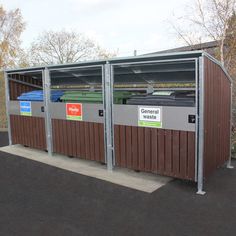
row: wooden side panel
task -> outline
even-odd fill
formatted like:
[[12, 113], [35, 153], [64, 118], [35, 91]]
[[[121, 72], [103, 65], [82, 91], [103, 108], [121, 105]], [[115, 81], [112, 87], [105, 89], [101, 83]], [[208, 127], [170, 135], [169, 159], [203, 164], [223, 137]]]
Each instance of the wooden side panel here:
[[158, 129], [115, 125], [114, 135], [116, 164], [118, 166], [148, 172], [156, 173], [168, 176], [172, 176], [178, 178], [190, 180], [194, 180], [195, 176], [195, 132], [181, 131]]
[[10, 121], [12, 132], [12, 143], [15, 144], [21, 144], [29, 147], [44, 150], [48, 149], [47, 148], [46, 143], [45, 122], [44, 118], [15, 115], [10, 115]]
[[231, 114], [230, 116], [231, 109], [230, 105], [231, 97], [231, 93], [230, 82], [225, 74], [219, 66], [210, 60], [205, 58], [204, 63], [205, 61], [204, 69], [205, 67], [204, 84], [205, 93], [204, 100], [204, 173], [206, 177], [216, 169], [224, 164], [228, 160], [230, 153], [230, 136]]
[[53, 152], [73, 157], [77, 157], [85, 159], [97, 161], [101, 162], [105, 162], [104, 143], [104, 131], [103, 124], [97, 123], [88, 122], [72, 121], [56, 119], [53, 119], [52, 122], [53, 146]]

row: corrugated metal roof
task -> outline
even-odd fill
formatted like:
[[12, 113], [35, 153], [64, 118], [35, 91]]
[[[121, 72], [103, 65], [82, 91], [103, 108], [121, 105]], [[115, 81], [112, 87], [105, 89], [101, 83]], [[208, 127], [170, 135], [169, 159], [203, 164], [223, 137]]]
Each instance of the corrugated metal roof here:
[[152, 55], [166, 53], [182, 52], [189, 51], [202, 50], [206, 50], [213, 49], [218, 47], [218, 42], [216, 41], [212, 41], [208, 42], [192, 45], [180, 47], [166, 50], [159, 51], [147, 54], [145, 55]]

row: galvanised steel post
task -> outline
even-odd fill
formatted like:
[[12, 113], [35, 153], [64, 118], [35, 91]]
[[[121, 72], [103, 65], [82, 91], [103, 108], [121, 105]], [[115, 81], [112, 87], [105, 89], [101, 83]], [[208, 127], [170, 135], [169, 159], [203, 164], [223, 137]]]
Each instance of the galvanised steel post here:
[[111, 69], [111, 87], [110, 85], [111, 89], [111, 110], [112, 110], [111, 114], [112, 118], [111, 123], [112, 121], [111, 125], [112, 129], [111, 130], [113, 149], [113, 168], [115, 165], [115, 161], [116, 163], [115, 157], [116, 159], [115, 155], [114, 146], [115, 141], [114, 138], [115, 140], [114, 133], [114, 92], [113, 94], [114, 90], [114, 67], [112, 64]]
[[203, 195], [207, 192], [203, 191], [203, 190], [204, 166], [204, 159], [203, 161], [204, 155], [204, 58], [202, 55], [199, 59], [199, 126], [198, 145], [198, 168], [197, 187], [198, 189], [197, 194], [202, 195]]
[[195, 181], [197, 181], [198, 165], [198, 147], [199, 125], [199, 61], [197, 58], [195, 61], [195, 102], [196, 106], [195, 113]]
[[107, 169], [110, 171], [114, 170], [113, 169], [113, 143], [112, 126], [113, 128], [112, 121], [112, 100], [111, 81], [111, 65], [107, 62], [104, 66], [104, 93], [105, 111], [104, 109], [105, 117], [105, 133], [106, 157]]
[[45, 68], [43, 72], [43, 82], [44, 100], [44, 104], [45, 120], [46, 134], [46, 138], [48, 154], [49, 154], [51, 157], [53, 152], [52, 137], [52, 133], [51, 116], [50, 106], [51, 102], [51, 95], [50, 97], [51, 92], [50, 85], [51, 85], [50, 80], [50, 73], [48, 69], [49, 68]]
[[7, 122], [8, 133], [9, 141], [9, 145], [12, 145], [12, 141], [11, 126], [10, 121], [9, 106], [10, 100], [9, 81], [7, 72], [4, 72], [5, 84], [5, 92], [6, 102], [6, 106]]
[[230, 87], [231, 86], [230, 90], [231, 94], [229, 95], [231, 95], [230, 108], [230, 145], [229, 149], [230, 147], [229, 154], [229, 159], [227, 164], [227, 168], [232, 169], [234, 168], [231, 163], [232, 157], [231, 153], [232, 149], [232, 140], [231, 142], [232, 134], [232, 81], [231, 83]]

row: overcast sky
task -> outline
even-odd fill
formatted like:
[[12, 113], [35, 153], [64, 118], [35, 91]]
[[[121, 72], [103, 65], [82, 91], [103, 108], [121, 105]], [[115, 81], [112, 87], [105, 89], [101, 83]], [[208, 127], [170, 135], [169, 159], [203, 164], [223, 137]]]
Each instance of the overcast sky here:
[[37, 36], [41, 32], [45, 30], [58, 30], [62, 29], [75, 30], [81, 33], [84, 33], [96, 40], [102, 46], [110, 50], [119, 50], [119, 56], [128, 56], [133, 54], [135, 48], [139, 54], [161, 50], [183, 45], [177, 38], [168, 22], [173, 16], [173, 14], [179, 15], [184, 14], [184, 6], [192, 0], [127, 0], [123, 1], [119, 0], [0, 0], [4, 8], [8, 9], [20, 8], [26, 24], [26, 29], [22, 36], [23, 46], [27, 47]]

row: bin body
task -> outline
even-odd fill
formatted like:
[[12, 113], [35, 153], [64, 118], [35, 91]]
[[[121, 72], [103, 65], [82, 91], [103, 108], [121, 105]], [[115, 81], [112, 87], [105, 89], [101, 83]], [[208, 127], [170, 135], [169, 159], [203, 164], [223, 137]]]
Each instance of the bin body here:
[[[103, 102], [103, 96], [102, 92], [98, 92], [82, 91], [67, 91], [69, 92], [65, 92], [61, 99], [64, 102], [74, 102], [89, 103], [102, 104]], [[114, 103], [117, 104], [121, 104], [126, 103], [126, 99], [127, 99], [133, 94], [130, 92], [125, 92], [119, 91], [121, 92], [115, 92], [114, 95]]]

